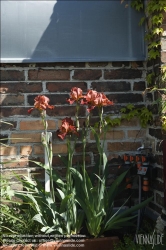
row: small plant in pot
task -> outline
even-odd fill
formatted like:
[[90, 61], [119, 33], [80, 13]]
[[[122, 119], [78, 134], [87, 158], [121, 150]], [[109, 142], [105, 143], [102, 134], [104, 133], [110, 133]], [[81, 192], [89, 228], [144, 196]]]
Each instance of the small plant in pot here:
[[[123, 172], [108, 188], [106, 184], [108, 165], [106, 156], [104, 149], [106, 134], [110, 127], [107, 119], [105, 119], [103, 108], [109, 105], [113, 105], [113, 102], [109, 100], [104, 94], [90, 89], [85, 95], [80, 88], [75, 87], [71, 89], [70, 98], [67, 100], [69, 104], [75, 104], [76, 111], [74, 119], [67, 117], [63, 119], [60, 127], [56, 133], [58, 138], [66, 141], [67, 147], [67, 158], [60, 156], [66, 167], [66, 176], [64, 181], [53, 168], [52, 163], [52, 146], [48, 138], [46, 112], [46, 108], [53, 109], [54, 107], [48, 104], [50, 100], [44, 96], [39, 96], [35, 98], [34, 108], [30, 109], [29, 114], [34, 109], [39, 110], [44, 127], [44, 131], [42, 135], [42, 143], [47, 154], [48, 162], [48, 166], [39, 162], [34, 162], [39, 166], [45, 169], [50, 179], [50, 192], [45, 191], [41, 184], [36, 180], [26, 177], [22, 180], [25, 192], [16, 191], [15, 195], [31, 206], [35, 213], [33, 219], [37, 221], [41, 224], [41, 230], [42, 234], [61, 235], [63, 239], [65, 237], [73, 237], [79, 234], [84, 224], [90, 238], [102, 238], [105, 232], [123, 227], [125, 225], [132, 225], [131, 220], [136, 216], [132, 213], [147, 205], [152, 198], [150, 198], [140, 204], [134, 206], [122, 212], [120, 207], [118, 211], [114, 212], [114, 202], [117, 195], [124, 190], [123, 182], [128, 171]], [[86, 149], [88, 141], [88, 135], [94, 138], [98, 154], [98, 160], [91, 173], [88, 172], [86, 166]], [[77, 166], [73, 166], [73, 157], [77, 146], [80, 146], [82, 150], [82, 159]], [[79, 117], [79, 113], [81, 105], [86, 106], [87, 111], [87, 115], [81, 126], [81, 120]], [[91, 127], [92, 111], [98, 109], [98, 114], [99, 120]], [[57, 187], [54, 189], [54, 184]], [[107, 249], [112, 249], [107, 246]]]

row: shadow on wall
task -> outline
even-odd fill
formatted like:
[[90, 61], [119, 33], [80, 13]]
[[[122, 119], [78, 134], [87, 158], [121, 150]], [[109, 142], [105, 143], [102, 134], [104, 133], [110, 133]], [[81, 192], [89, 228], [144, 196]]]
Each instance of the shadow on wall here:
[[[96, 58], [99, 51], [103, 50], [102, 52], [103, 58], [108, 57], [109, 51], [105, 49], [104, 50], [101, 48], [110, 48], [110, 29], [114, 30], [115, 28], [113, 24], [111, 26], [110, 21], [110, 3], [106, 2], [104, 7], [102, 1], [92, 1], [88, 2], [88, 4], [85, 4], [85, 1], [65, 1], [57, 0], [53, 8], [53, 12], [50, 18], [50, 22], [40, 39], [30, 59], [32, 61], [37, 62], [68, 61], [66, 62], [75, 61], [81, 61], [85, 60], [84, 58], [92, 59]], [[40, 26], [35, 28], [39, 38], [39, 33], [42, 32], [42, 28], [45, 24], [41, 22], [41, 27], [37, 20], [36, 25]], [[112, 40], [115, 40], [110, 49], [114, 51], [113, 47], [120, 39], [118, 32]], [[113, 4], [113, 10], [117, 9], [117, 4]], [[103, 22], [110, 24], [103, 26]], [[99, 14], [105, 12], [106, 12], [104, 16]], [[29, 59], [25, 60], [22, 62], [29, 62]], [[49, 5], [53, 3], [48, 2]], [[118, 48], [121, 50], [121, 47]]]
[[[135, 25], [141, 17], [130, 8], [126, 8], [117, 1], [103, 1], [91, 1], [69, 1], [57, 0], [56, 3], [51, 1], [47, 3], [43, 2], [43, 9], [48, 4], [48, 8], [45, 14], [43, 13], [42, 20], [38, 13], [36, 19], [30, 21], [33, 28], [27, 30], [29, 33], [29, 37], [33, 37], [34, 41], [29, 41], [28, 53], [32, 57], [23, 61], [24, 62], [50, 62], [57, 61], [61, 62], [80, 61], [98, 61], [106, 61], [110, 60], [110, 56], [114, 61], [125, 59], [129, 60], [133, 58], [134, 59], [144, 58], [144, 46], [143, 37], [144, 31], [142, 27], [136, 27], [139, 25]], [[53, 10], [50, 20], [50, 22], [42, 35], [46, 22], [48, 24], [48, 16], [52, 8]], [[31, 53], [32, 48], [36, 42], [36, 47]], [[38, 6], [36, 2], [33, 8], [37, 9]], [[39, 39], [38, 44], [35, 40]], [[115, 15], [118, 11], [119, 15]]]

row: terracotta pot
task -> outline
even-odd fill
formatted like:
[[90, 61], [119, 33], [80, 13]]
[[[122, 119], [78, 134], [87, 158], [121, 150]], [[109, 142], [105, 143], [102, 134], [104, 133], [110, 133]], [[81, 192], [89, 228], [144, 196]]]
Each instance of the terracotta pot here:
[[21, 245], [3, 246], [0, 247], [0, 250], [82, 250], [113, 250], [114, 248], [114, 244], [116, 244], [119, 242], [119, 238], [117, 237], [104, 237], [100, 238], [92, 239], [87, 239], [80, 241], [72, 241], [68, 240], [62, 241], [55, 241], [43, 243], [44, 244], [34, 245], [34, 246], [30, 244], [25, 246]]

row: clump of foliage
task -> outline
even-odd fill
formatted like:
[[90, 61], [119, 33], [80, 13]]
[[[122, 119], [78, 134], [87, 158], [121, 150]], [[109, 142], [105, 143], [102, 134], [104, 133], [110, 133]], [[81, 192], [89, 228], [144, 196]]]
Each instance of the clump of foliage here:
[[38, 223], [35, 223], [32, 219], [33, 215], [32, 210], [31, 210], [29, 205], [24, 204], [24, 205], [18, 201], [13, 200], [15, 193], [11, 186], [6, 179], [1, 176], [0, 177], [0, 185], [1, 193], [0, 197], [1, 201], [0, 206], [1, 211], [0, 226], [0, 243], [5, 243], [4, 235], [6, 238], [9, 234], [11, 238], [13, 238], [15, 243], [17, 243], [17, 241], [21, 242], [20, 235], [25, 234], [35, 234], [39, 233], [39, 230]]
[[144, 10], [144, 15], [141, 19], [140, 21], [140, 25], [142, 25], [145, 21], [146, 23], [146, 32], [145, 39], [148, 45], [148, 60], [152, 62], [152, 68], [147, 75], [146, 79], [148, 84], [148, 89], [154, 93], [157, 94], [158, 97], [154, 103], [158, 105], [158, 109], [162, 126], [162, 130], [166, 132], [166, 67], [163, 63], [160, 68], [159, 72], [160, 73], [156, 72], [155, 65], [155, 60], [159, 58], [160, 56], [161, 37], [164, 31], [162, 25], [164, 17], [162, 13], [166, 12], [166, 1], [160, 0], [153, 0], [147, 1], [145, 5], [142, 0], [132, 0], [131, 5], [134, 8], [138, 11], [145, 9]]
[[153, 117], [152, 113], [148, 108], [144, 106], [144, 107], [137, 108], [132, 104], [128, 104], [128, 105], [120, 110], [120, 116], [115, 118], [112, 118], [109, 116], [106, 117], [105, 120], [109, 126], [110, 125], [112, 127], [119, 125], [121, 125], [121, 122], [124, 120], [130, 121], [132, 118], [137, 117], [139, 119], [141, 127], [144, 128], [152, 121]]

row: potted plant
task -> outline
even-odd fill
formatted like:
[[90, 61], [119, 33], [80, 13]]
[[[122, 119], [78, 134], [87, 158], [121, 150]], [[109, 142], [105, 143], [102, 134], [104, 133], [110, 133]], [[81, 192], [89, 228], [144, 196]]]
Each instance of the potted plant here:
[[[131, 225], [131, 221], [135, 216], [133, 212], [148, 204], [150, 198], [138, 205], [134, 206], [121, 213], [121, 208], [116, 212], [113, 211], [115, 197], [124, 188], [122, 184], [127, 172], [123, 172], [113, 183], [108, 189], [106, 184], [108, 164], [107, 163], [107, 157], [104, 151], [104, 143], [109, 126], [109, 122], [104, 116], [103, 111], [103, 107], [109, 105], [113, 105], [113, 102], [109, 100], [104, 94], [90, 89], [85, 96], [81, 89], [75, 87], [71, 89], [70, 97], [67, 101], [71, 104], [75, 104], [76, 110], [74, 120], [69, 117], [64, 118], [60, 127], [57, 132], [57, 137], [61, 140], [66, 140], [67, 148], [67, 159], [60, 156], [66, 167], [66, 181], [63, 180], [53, 168], [52, 163], [52, 145], [49, 139], [47, 128], [46, 110], [55, 108], [49, 104], [49, 99], [45, 96], [37, 96], [35, 99], [34, 107], [29, 110], [30, 114], [34, 108], [39, 110], [44, 127], [44, 131], [42, 134], [42, 143], [47, 154], [48, 164], [43, 164], [40, 162], [34, 162], [45, 169], [50, 179], [50, 190], [47, 192], [37, 180], [33, 180], [29, 177], [25, 177], [23, 181], [18, 175], [17, 177], [23, 184], [25, 192], [15, 192], [15, 195], [31, 206], [34, 212], [33, 220], [37, 221], [41, 226], [41, 232], [45, 235], [49, 235], [47, 246], [55, 248], [54, 243], [58, 249], [68, 243], [71, 250], [72, 243], [75, 250], [79, 247], [76, 243], [76, 238], [79, 234], [81, 238], [81, 229], [85, 225], [87, 234], [83, 236], [83, 242], [79, 243], [84, 245], [86, 250], [93, 249], [112, 250], [110, 241], [117, 242], [118, 238], [104, 238], [104, 233], [110, 230], [117, 229], [126, 225]], [[86, 167], [86, 152], [87, 138], [89, 135], [94, 137], [98, 153], [98, 160], [92, 173], [88, 173]], [[78, 142], [82, 149], [82, 160], [77, 166], [73, 166], [73, 158]], [[81, 126], [79, 115], [80, 106], [84, 104], [87, 108], [87, 115]], [[99, 120], [91, 127], [92, 110], [98, 109]], [[41, 245], [41, 248], [45, 247], [46, 245]], [[84, 239], [88, 235], [89, 239]], [[98, 244], [93, 247], [92, 244]], [[82, 239], [78, 237], [78, 241]], [[56, 187], [54, 190], [54, 183]], [[101, 242], [102, 246], [98, 243]]]

